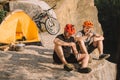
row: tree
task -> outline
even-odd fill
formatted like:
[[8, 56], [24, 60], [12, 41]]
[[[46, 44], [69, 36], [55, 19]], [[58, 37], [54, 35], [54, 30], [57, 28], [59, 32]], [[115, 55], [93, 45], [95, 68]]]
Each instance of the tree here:
[[1, 23], [6, 15], [7, 11], [1, 10], [0, 13], [0, 23]]
[[118, 0], [95, 0], [95, 4], [98, 10], [98, 18], [100, 23], [101, 23], [104, 34], [105, 39], [104, 42], [104, 49], [105, 53], [110, 53], [112, 56], [110, 60], [113, 60], [111, 61], [116, 62], [116, 58], [115, 54], [117, 50], [118, 36], [118, 32], [119, 32], [118, 30], [119, 26], [117, 25], [120, 25], [120, 15], [119, 17], [120, 13], [120, 1]]

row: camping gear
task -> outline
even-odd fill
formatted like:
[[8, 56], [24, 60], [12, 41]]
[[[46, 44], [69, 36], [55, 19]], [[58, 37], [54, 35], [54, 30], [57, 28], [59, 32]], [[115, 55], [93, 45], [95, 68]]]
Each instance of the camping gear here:
[[25, 44], [24, 44], [20, 42], [18, 43], [11, 43], [8, 45], [0, 46], [0, 50], [5, 51], [9, 51], [7, 50], [14, 51], [23, 51], [25, 48]]
[[0, 50], [4, 51], [8, 51], [9, 50], [9, 46], [7, 45], [3, 45], [5, 46], [0, 46]]
[[25, 48], [25, 44], [21, 43], [17, 44], [15, 46], [15, 51], [23, 51]]
[[24, 11], [20, 10], [17, 10], [9, 14], [1, 24], [0, 27], [0, 43], [6, 44], [15, 43], [20, 41], [24, 43], [31, 43], [40, 42], [39, 34], [38, 30], [39, 31], [35, 23]]

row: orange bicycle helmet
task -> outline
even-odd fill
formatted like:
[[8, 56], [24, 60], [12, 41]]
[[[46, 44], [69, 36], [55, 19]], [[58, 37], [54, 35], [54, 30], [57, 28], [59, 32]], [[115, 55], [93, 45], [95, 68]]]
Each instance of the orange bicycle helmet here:
[[64, 29], [64, 30], [70, 34], [71, 35], [75, 34], [75, 30], [74, 25], [70, 24], [66, 24], [66, 25]]
[[93, 28], [93, 23], [89, 21], [85, 21], [83, 25], [83, 27]]

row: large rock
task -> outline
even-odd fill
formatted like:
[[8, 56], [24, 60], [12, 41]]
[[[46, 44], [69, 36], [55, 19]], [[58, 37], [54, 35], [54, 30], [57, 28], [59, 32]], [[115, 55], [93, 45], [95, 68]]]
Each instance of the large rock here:
[[58, 4], [58, 9], [56, 9], [56, 14], [57, 12], [58, 19], [61, 24], [62, 30], [63, 32], [63, 28], [66, 24], [67, 23], [71, 23], [75, 25], [77, 29], [77, 31], [81, 29], [84, 21], [89, 20], [93, 22], [95, 27], [95, 31], [102, 34], [102, 31], [101, 26], [98, 20], [97, 13], [98, 15], [97, 9], [94, 5], [94, 0], [85, 1], [83, 0], [61, 0]]
[[[78, 64], [74, 64], [76, 69], [70, 72], [68, 72], [63, 69], [63, 65], [61, 65], [53, 64], [52, 53], [53, 50], [51, 49], [46, 48], [42, 47], [34, 46], [26, 46], [26, 49], [24, 51], [20, 52], [11, 51], [3, 52], [0, 51], [0, 54], [8, 54], [13, 55], [9, 57], [9, 60], [7, 56], [6, 58], [8, 59], [4, 61], [5, 60], [0, 61], [0, 80], [115, 80], [116, 72], [116, 68], [115, 70], [116, 65], [107, 61], [108, 60], [93, 60], [93, 62], [89, 64], [89, 67], [91, 67], [93, 71], [88, 74], [84, 74], [77, 72]], [[2, 57], [1, 55], [0, 58]]]
[[[96, 7], [94, 5], [94, 0], [85, 1], [77, 0], [52, 0], [53, 1], [46, 0], [42, 0], [45, 1], [49, 4], [48, 5], [54, 6], [53, 5], [57, 4], [57, 6], [55, 10], [55, 11], [57, 15], [56, 15], [60, 23], [61, 27], [61, 32], [63, 32], [63, 28], [67, 23], [71, 23], [75, 25], [77, 30], [77, 31], [81, 29], [82, 27], [83, 22], [87, 20], [89, 20], [93, 22], [95, 27], [95, 31], [101, 34], [102, 34], [101, 24], [100, 26], [97, 15], [98, 13]], [[10, 9], [12, 10], [16, 9], [20, 8], [18, 9], [22, 9], [26, 12], [32, 17], [37, 13], [41, 12], [40, 6], [38, 6], [39, 2], [41, 2], [41, 0], [33, 0], [35, 1], [29, 0], [31, 1], [26, 0], [26, 1], [21, 0], [17, 0], [15, 1], [11, 1], [10, 4]]]
[[[15, 0], [17, 1], [12, 1], [8, 2], [10, 3], [10, 11], [12, 11], [18, 9], [22, 9], [23, 10], [32, 17], [39, 13], [43, 12], [43, 10], [47, 10], [50, 9], [51, 8], [46, 2], [39, 0], [33, 0], [35, 1], [29, 0], [24, 1], [22, 0]], [[52, 8], [51, 10], [49, 10], [49, 13], [53, 16], [51, 17], [57, 18], [55, 13]]]
[[8, 2], [10, 3], [10, 11], [13, 11], [19, 9], [24, 10], [31, 18], [37, 14], [37, 13], [41, 13], [42, 11], [41, 7], [38, 5], [34, 3], [29, 2], [31, 1], [25, 1], [19, 0], [17, 1], [12, 1]]

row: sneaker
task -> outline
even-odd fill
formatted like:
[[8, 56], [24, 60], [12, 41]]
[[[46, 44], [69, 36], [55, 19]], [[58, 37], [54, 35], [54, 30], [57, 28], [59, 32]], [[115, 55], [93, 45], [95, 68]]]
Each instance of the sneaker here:
[[71, 64], [65, 64], [64, 67], [65, 70], [68, 71], [72, 71], [74, 68], [75, 67]]
[[88, 73], [92, 71], [92, 69], [88, 67], [84, 68], [78, 68], [78, 72], [83, 73]]
[[110, 54], [103, 54], [99, 56], [99, 58], [100, 60], [109, 58], [110, 56]]

